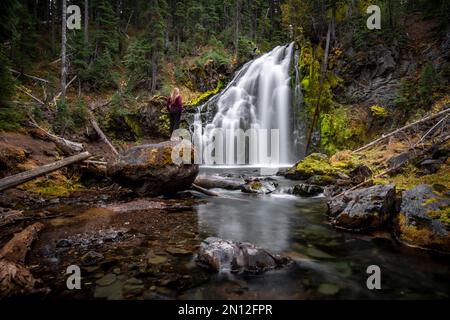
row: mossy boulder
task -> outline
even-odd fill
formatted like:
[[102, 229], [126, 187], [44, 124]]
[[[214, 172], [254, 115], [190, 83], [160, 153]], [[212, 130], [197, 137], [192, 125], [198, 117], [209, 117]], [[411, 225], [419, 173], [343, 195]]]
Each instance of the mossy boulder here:
[[395, 226], [396, 234], [399, 240], [412, 246], [435, 250], [442, 252], [450, 253], [450, 236], [449, 232], [450, 226], [450, 199], [444, 195], [440, 195], [436, 192], [434, 192], [431, 186], [423, 184], [402, 192], [402, 203], [400, 212], [397, 217]]
[[395, 185], [378, 185], [347, 192], [341, 196], [337, 196], [328, 202], [328, 212], [332, 225], [340, 228], [358, 231], [362, 231], [376, 228], [384, 224], [395, 210], [396, 190]]
[[266, 194], [271, 193], [276, 190], [277, 185], [275, 182], [265, 179], [254, 179], [252, 180], [247, 180], [245, 184], [241, 186], [241, 191], [245, 193], [249, 193]]
[[127, 187], [131, 189], [140, 195], [148, 195], [152, 196], [164, 194], [171, 194], [183, 190], [188, 189], [194, 181], [198, 173], [198, 165], [194, 164], [175, 164], [172, 160], [172, 150], [180, 141], [169, 141], [157, 144], [146, 144], [133, 147], [122, 153], [112, 162], [108, 164], [107, 170], [110, 177], [122, 186]]
[[286, 178], [296, 180], [305, 180], [315, 175], [326, 176], [338, 176], [338, 169], [332, 166], [327, 155], [318, 153], [313, 153], [302, 160], [298, 162], [286, 172]]

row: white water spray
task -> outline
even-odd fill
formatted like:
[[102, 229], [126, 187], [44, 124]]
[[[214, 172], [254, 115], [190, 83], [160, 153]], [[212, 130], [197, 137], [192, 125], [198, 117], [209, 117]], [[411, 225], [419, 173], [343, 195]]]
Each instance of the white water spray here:
[[[210, 110], [212, 104], [215, 108], [215, 114], [211, 121], [206, 121], [203, 136], [197, 138], [205, 145], [213, 141], [215, 129], [231, 130], [266, 129], [269, 136], [272, 129], [278, 129], [279, 139], [279, 154], [277, 158], [280, 164], [289, 164], [295, 159], [290, 155], [294, 140], [292, 136], [293, 128], [292, 121], [290, 74], [294, 43], [287, 46], [278, 46], [271, 51], [254, 60], [249, 62], [238, 71], [233, 79], [222, 92], [200, 107], [200, 112], [206, 107]], [[262, 150], [271, 150], [271, 137], [262, 137], [258, 142], [258, 147]], [[269, 165], [270, 157], [264, 156], [258, 158], [256, 162], [247, 164]], [[201, 117], [199, 112], [195, 118], [194, 126], [198, 131], [202, 126]], [[231, 155], [228, 149], [227, 159], [233, 159], [237, 158], [235, 154]]]

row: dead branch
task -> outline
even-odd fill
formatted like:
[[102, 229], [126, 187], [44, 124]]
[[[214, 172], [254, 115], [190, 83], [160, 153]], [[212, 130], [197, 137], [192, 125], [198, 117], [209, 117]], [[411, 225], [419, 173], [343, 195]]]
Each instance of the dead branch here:
[[209, 196], [219, 196], [219, 194], [215, 192], [208, 190], [199, 186], [195, 184], [192, 184], [191, 186], [193, 190], [200, 192]]
[[39, 130], [44, 134], [47, 139], [53, 142], [61, 149], [65, 152], [69, 154], [73, 154], [78, 153], [84, 150], [84, 148], [83, 144], [75, 142], [62, 138], [51, 133], [40, 127], [34, 119], [33, 117], [29, 116], [31, 125], [38, 129]]
[[41, 100], [33, 95], [29, 93], [25, 90], [19, 86], [17, 86], [17, 89], [20, 89], [18, 90], [24, 93], [40, 104], [43, 105], [45, 105], [45, 103]]
[[421, 119], [405, 126], [395, 130], [394, 131], [379, 138], [360, 148], [352, 152], [356, 153], [364, 150], [369, 148], [390, 137], [398, 133], [413, 127], [419, 124], [432, 120], [450, 112], [450, 108], [441, 111], [437, 113], [427, 117]]
[[50, 84], [50, 81], [45, 79], [30, 75], [23, 73], [13, 69], [10, 69], [10, 71], [16, 74], [25, 76], [34, 80], [40, 81], [48, 84], [49, 82]]
[[13, 224], [17, 222], [25, 220], [26, 218], [23, 214], [23, 212], [18, 210], [4, 209], [0, 208], [0, 228], [9, 225]]
[[114, 155], [118, 155], [119, 154], [115, 147], [112, 144], [100, 128], [98, 124], [95, 119], [94, 115], [91, 112], [90, 117], [90, 121], [93, 127], [102, 140], [106, 143], [113, 153]]

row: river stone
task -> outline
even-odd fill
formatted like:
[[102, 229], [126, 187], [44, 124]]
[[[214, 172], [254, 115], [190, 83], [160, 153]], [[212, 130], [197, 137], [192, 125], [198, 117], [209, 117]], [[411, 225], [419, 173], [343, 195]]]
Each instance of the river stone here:
[[301, 184], [295, 185], [292, 192], [293, 194], [305, 197], [309, 197], [314, 196], [321, 194], [324, 190], [322, 187], [315, 185], [307, 184], [303, 183]]
[[328, 214], [331, 220], [332, 225], [346, 229], [358, 231], [376, 228], [380, 226], [388, 220], [392, 212], [395, 211], [395, 185], [390, 184], [388, 185], [377, 185], [370, 187], [347, 192], [343, 195], [334, 198], [328, 202]]
[[113, 162], [109, 163], [107, 168], [108, 174], [114, 181], [123, 186], [131, 189], [139, 195], [148, 195], [153, 196], [165, 194], [170, 194], [190, 188], [198, 173], [198, 165], [194, 164], [175, 164], [172, 160], [172, 150], [180, 141], [167, 141], [157, 144], [151, 144], [139, 145], [131, 148], [120, 154]]
[[189, 251], [181, 248], [173, 247], [169, 247], [165, 250], [172, 255], [177, 256], [181, 256], [190, 255], [193, 253]]
[[223, 271], [238, 272], [259, 273], [276, 268], [284, 266], [292, 262], [289, 257], [271, 253], [250, 243], [240, 243], [229, 240], [225, 240], [214, 237], [209, 237], [203, 241], [198, 253], [197, 261], [200, 265], [216, 272]]
[[96, 281], [96, 284], [100, 286], [106, 286], [110, 285], [116, 281], [117, 279], [116, 275], [111, 273], [109, 274], [107, 274], [101, 278]]
[[318, 291], [320, 294], [327, 295], [333, 295], [337, 294], [340, 290], [340, 289], [337, 285], [329, 283], [323, 283], [318, 287]]
[[449, 253], [450, 251], [450, 236], [449, 232], [450, 226], [449, 221], [449, 211], [450, 199], [445, 196], [441, 196], [434, 192], [432, 188], [428, 185], [419, 185], [409, 190], [403, 191], [401, 208], [396, 220], [396, 234], [400, 241], [413, 246]]
[[81, 257], [81, 261], [83, 265], [93, 265], [102, 260], [103, 260], [104, 256], [101, 254], [94, 251], [89, 251]]
[[264, 179], [254, 179], [252, 180], [247, 180], [245, 184], [241, 187], [241, 191], [245, 193], [249, 193], [266, 194], [271, 193], [276, 190], [277, 184], [271, 181]]
[[164, 256], [156, 256], [148, 259], [148, 263], [153, 265], [157, 265], [166, 263], [168, 259]]

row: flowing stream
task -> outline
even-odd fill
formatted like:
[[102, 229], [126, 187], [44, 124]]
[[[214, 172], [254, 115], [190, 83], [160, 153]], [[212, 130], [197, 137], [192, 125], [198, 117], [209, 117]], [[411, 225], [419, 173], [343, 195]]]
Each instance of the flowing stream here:
[[[90, 193], [85, 195], [85, 205], [77, 199], [72, 203], [50, 203], [46, 210], [63, 216], [45, 221], [46, 226], [31, 255], [30, 262], [34, 273], [53, 289], [49, 297], [125, 299], [230, 299], [312, 299], [316, 298], [351, 299], [449, 299], [449, 257], [405, 246], [396, 241], [389, 229], [367, 235], [336, 230], [327, 223], [325, 197], [303, 198], [286, 193], [296, 182], [272, 174], [279, 187], [273, 194], [261, 195], [218, 189], [219, 197], [208, 197], [202, 194], [181, 193], [174, 199], [137, 199], [124, 195]], [[294, 44], [278, 47], [242, 67], [224, 90], [199, 108], [194, 127], [197, 133], [204, 128], [197, 137], [203, 145], [211, 141], [214, 129], [279, 129], [280, 145], [279, 162], [292, 163], [301, 157], [301, 147], [304, 143], [304, 123], [297, 121], [302, 108], [299, 70], [292, 68], [292, 60], [297, 64]], [[226, 271], [215, 275], [195, 264], [195, 255], [202, 240], [210, 236], [237, 241], [247, 241], [271, 251], [289, 255], [296, 261], [288, 267], [256, 275], [234, 274]], [[237, 177], [261, 175], [260, 167], [274, 164], [263, 157], [243, 165], [200, 166], [201, 174], [218, 174]], [[82, 264], [83, 290], [66, 290], [65, 268], [73, 264]], [[381, 290], [369, 290], [366, 285], [368, 275], [366, 271], [371, 264], [381, 267]], [[291, 86], [291, 69], [295, 79], [295, 85]], [[293, 94], [297, 105], [291, 105]]]

